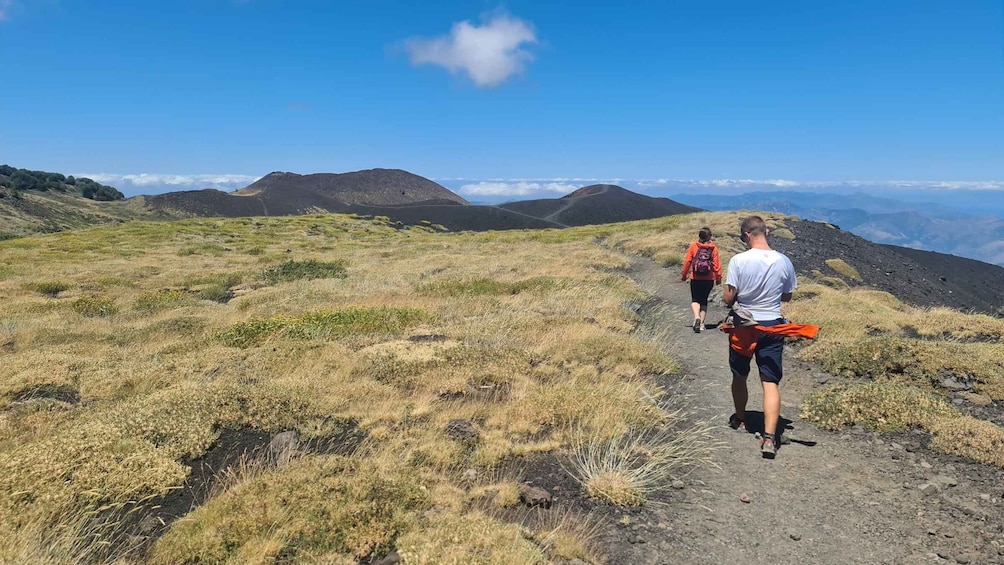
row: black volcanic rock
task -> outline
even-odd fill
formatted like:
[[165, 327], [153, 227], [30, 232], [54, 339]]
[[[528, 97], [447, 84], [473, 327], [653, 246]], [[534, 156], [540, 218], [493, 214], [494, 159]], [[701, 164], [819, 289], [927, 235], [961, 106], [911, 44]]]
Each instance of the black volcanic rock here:
[[398, 169], [371, 169], [367, 170], [337, 174], [333, 173], [322, 173], [303, 175], [286, 172], [273, 172], [245, 188], [235, 192], [236, 196], [252, 196], [272, 192], [284, 193], [293, 190], [304, 190], [334, 198], [346, 204], [377, 206], [398, 206], [432, 202], [470, 205], [467, 201], [444, 187], [426, 178]]
[[834, 274], [825, 264], [826, 259], [841, 259], [856, 269], [863, 279], [862, 284], [888, 292], [906, 303], [921, 307], [946, 306], [965, 311], [974, 311], [1000, 315], [1004, 313], [1004, 268], [979, 261], [933, 252], [873, 243], [829, 224], [789, 219], [785, 223], [795, 235], [794, 241], [772, 236], [770, 245], [788, 256], [798, 271], [807, 273], [816, 270], [828, 274]]
[[701, 209], [685, 205], [666, 198], [654, 198], [636, 193], [615, 185], [601, 185], [583, 187], [561, 198], [531, 200], [504, 204], [499, 207], [548, 220], [567, 226], [576, 226], [623, 222], [696, 212]]

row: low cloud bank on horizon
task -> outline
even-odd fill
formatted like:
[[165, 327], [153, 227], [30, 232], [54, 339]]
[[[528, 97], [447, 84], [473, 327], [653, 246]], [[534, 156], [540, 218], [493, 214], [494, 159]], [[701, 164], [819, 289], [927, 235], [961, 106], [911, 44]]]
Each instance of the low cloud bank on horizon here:
[[473, 25], [467, 20], [454, 24], [449, 34], [433, 38], [412, 38], [405, 41], [405, 48], [413, 65], [430, 64], [443, 67], [453, 74], [464, 73], [477, 86], [483, 88], [496, 87], [511, 77], [522, 72], [528, 62], [532, 61], [533, 56], [523, 45], [537, 43], [536, 35], [531, 24], [505, 14], [499, 14], [490, 18], [481, 26]]
[[584, 178], [521, 179], [491, 179], [485, 180], [444, 178], [435, 180], [452, 185], [460, 183], [456, 189], [461, 195], [476, 197], [520, 197], [535, 196], [543, 198], [553, 197], [555, 193], [567, 194], [584, 186], [595, 184], [611, 184], [644, 193], [655, 193], [661, 195], [692, 192], [713, 194], [732, 193], [739, 191], [814, 191], [854, 192], [871, 189], [888, 190], [1004, 190], [1004, 181], [814, 181], [806, 182], [781, 179], [614, 179]]

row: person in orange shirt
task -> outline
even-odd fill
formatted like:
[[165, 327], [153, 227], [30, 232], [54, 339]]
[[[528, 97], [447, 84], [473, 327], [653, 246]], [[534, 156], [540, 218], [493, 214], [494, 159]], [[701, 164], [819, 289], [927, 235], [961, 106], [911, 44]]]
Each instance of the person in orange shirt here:
[[699, 232], [697, 241], [693, 242], [690, 246], [685, 257], [680, 281], [686, 281], [690, 278], [692, 304], [691, 306], [694, 317], [693, 330], [698, 333], [704, 330], [709, 296], [714, 286], [722, 283], [722, 271], [719, 251], [712, 239], [712, 233], [710, 227], [703, 227]]

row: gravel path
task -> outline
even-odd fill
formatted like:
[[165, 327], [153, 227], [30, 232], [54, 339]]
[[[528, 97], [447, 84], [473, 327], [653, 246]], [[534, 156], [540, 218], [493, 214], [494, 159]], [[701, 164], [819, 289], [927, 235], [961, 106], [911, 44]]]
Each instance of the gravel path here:
[[[792, 346], [786, 347], [785, 376], [781, 386], [783, 435], [791, 441], [782, 446], [775, 460], [762, 459], [754, 435], [729, 429], [724, 423], [732, 410], [726, 334], [714, 329], [697, 335], [690, 329], [689, 290], [674, 273], [639, 258], [631, 275], [654, 298], [638, 310], [643, 319], [641, 335], [656, 342], [682, 362], [682, 386], [691, 399], [696, 418], [720, 424], [713, 435], [725, 445], [716, 455], [717, 468], [702, 468], [684, 478], [682, 489], [669, 491], [660, 501], [634, 509], [613, 510], [612, 521], [618, 525], [601, 539], [611, 563], [836, 564], [865, 563], [1004, 563], [1004, 471], [927, 450], [928, 435], [919, 432], [876, 435], [861, 429], [833, 433], [821, 430], [798, 418], [798, 402], [815, 388], [840, 381], [791, 356]], [[756, 370], [750, 376], [749, 426], [755, 431], [762, 404]], [[715, 321], [725, 314], [717, 288], [708, 318]]]

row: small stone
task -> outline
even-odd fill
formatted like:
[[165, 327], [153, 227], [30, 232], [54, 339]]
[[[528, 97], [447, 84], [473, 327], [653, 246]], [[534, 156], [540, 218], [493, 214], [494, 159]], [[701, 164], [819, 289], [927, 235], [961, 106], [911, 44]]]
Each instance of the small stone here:
[[988, 502], [991, 500], [991, 496], [988, 494], [983, 493], [985, 494], [980, 494], [979, 497], [982, 500]]
[[901, 444], [894, 442], [893, 441], [890, 445], [891, 448], [898, 450], [902, 450], [903, 448], [903, 446]]
[[685, 483], [681, 480], [677, 479], [673, 481], [671, 485], [673, 489], [681, 490], [685, 488]]
[[402, 560], [401, 556], [399, 555], [397, 551], [394, 551], [382, 559], [375, 562], [375, 565], [395, 565], [401, 562]]
[[739, 498], [740, 501], [747, 504], [751, 503], [752, 499], [748, 493], [742, 493]]
[[473, 482], [477, 480], [478, 474], [475, 469], [467, 469], [463, 474], [463, 479], [469, 482]]
[[953, 477], [948, 476], [944, 475], [936, 475], [932, 480], [937, 483], [943, 486], [948, 487], [954, 487], [958, 484], [957, 480]]
[[475, 427], [469, 420], [461, 419], [454, 419], [449, 422], [445, 429], [447, 435], [453, 440], [461, 442], [475, 442], [479, 439], [479, 434]]
[[825, 384], [829, 381], [829, 377], [824, 375], [817, 378], [817, 383], [820, 384]]
[[944, 550], [937, 550], [936, 555], [942, 559], [950, 559], [953, 557], [952, 556], [948, 551]]
[[989, 406], [993, 402], [992, 398], [986, 395], [969, 392], [965, 392], [960, 394], [960, 396], [969, 402], [977, 406], [982, 406], [980, 407]]
[[794, 541], [800, 541], [802, 538], [801, 534], [800, 534], [796, 532], [791, 532], [790, 534], [789, 532], [789, 537]]
[[965, 400], [961, 398], [955, 398], [951, 401], [956, 405], [960, 405], [964, 404]]
[[925, 469], [930, 469], [933, 467], [930, 463], [925, 460], [920, 461], [920, 466]]
[[929, 496], [937, 493], [939, 490], [938, 486], [932, 483], [924, 483], [918, 487], [921, 492], [924, 496]]
[[269, 450], [273, 460], [279, 467], [289, 462], [296, 454], [299, 444], [298, 432], [294, 430], [288, 430], [274, 435], [271, 439], [269, 445]]
[[519, 485], [518, 489], [519, 493], [519, 498], [522, 503], [529, 507], [542, 507], [546, 509], [550, 508], [552, 503], [553, 498], [550, 492], [541, 488], [532, 486], [524, 483]]
[[963, 565], [968, 565], [971, 561], [971, 557], [966, 554], [955, 555], [956, 562]]

